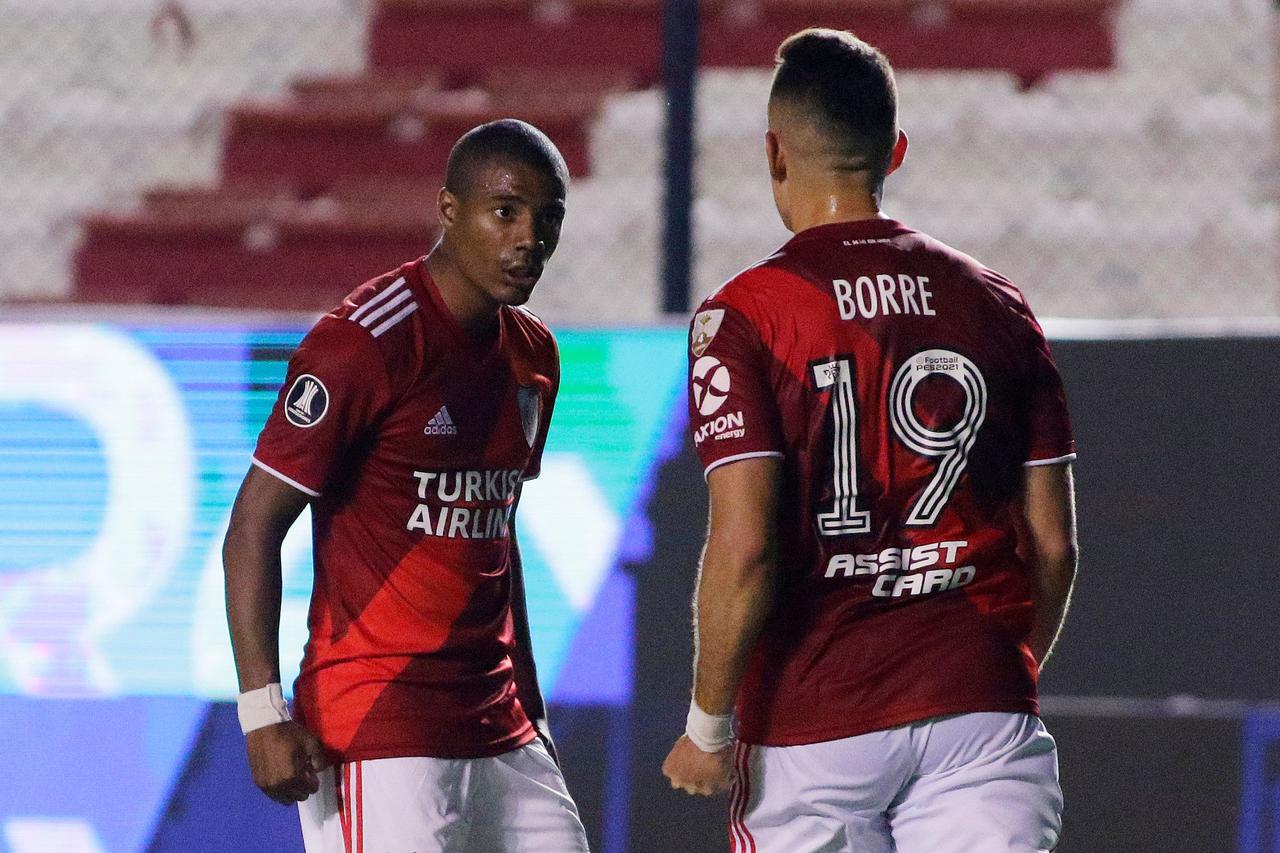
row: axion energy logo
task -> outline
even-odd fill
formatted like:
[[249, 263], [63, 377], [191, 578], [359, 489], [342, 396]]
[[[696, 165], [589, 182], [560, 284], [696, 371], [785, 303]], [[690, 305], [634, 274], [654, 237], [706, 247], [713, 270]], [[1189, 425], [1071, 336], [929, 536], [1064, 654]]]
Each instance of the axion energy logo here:
[[729, 369], [713, 356], [703, 356], [696, 361], [692, 369], [691, 388], [695, 405], [703, 416], [714, 415], [726, 401], [731, 385]]

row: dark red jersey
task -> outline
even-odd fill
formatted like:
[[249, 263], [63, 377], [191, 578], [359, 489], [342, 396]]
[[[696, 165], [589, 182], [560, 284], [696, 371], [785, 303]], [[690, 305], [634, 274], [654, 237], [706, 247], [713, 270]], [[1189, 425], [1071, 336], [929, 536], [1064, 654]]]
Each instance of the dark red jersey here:
[[477, 345], [456, 323], [420, 260], [362, 285], [309, 332], [292, 358], [280, 397], [259, 439], [253, 462], [312, 496], [315, 578], [308, 623], [310, 636], [294, 691], [300, 720], [318, 734], [335, 761], [407, 756], [476, 757], [500, 754], [530, 742], [536, 734], [517, 698], [511, 655], [513, 643], [510, 518], [519, 484], [537, 474], [559, 379], [557, 348], [549, 329], [524, 309], [501, 308], [498, 335], [490, 346]]
[[693, 319], [690, 339], [691, 421], [694, 442], [707, 469], [752, 456], [778, 456], [784, 469], [778, 535], [780, 561], [776, 606], [752, 652], [737, 702], [741, 739], [752, 744], [793, 745], [846, 737], [944, 714], [981, 711], [1037, 711], [1035, 663], [1026, 643], [1033, 618], [1029, 566], [1020, 548], [1023, 465], [1071, 460], [1074, 447], [1062, 386], [1041, 330], [1020, 292], [1002, 277], [955, 250], [889, 219], [824, 225], [800, 233], [773, 255], [734, 278], [704, 303]]

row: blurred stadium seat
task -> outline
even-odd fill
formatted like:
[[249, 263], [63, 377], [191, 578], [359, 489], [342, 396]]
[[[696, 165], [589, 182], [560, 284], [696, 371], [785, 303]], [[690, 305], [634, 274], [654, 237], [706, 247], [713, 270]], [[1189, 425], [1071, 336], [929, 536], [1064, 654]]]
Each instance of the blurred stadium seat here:
[[[592, 146], [590, 136], [602, 98], [656, 81], [662, 5], [654, 0], [575, 0], [568, 2], [385, 0], [374, 6], [369, 29], [369, 71], [362, 75], [315, 74], [295, 80], [285, 95], [239, 103], [226, 116], [221, 164], [222, 192], [150, 193], [140, 209], [89, 216], [76, 264], [77, 296], [85, 300], [233, 305], [248, 292], [264, 307], [322, 309], [333, 297], [330, 287], [290, 290], [281, 271], [296, 262], [323, 279], [339, 269], [315, 266], [315, 247], [285, 238], [324, 225], [352, 254], [341, 268], [359, 270], [343, 286], [385, 267], [384, 249], [402, 244], [390, 235], [408, 228], [426, 237], [421, 215], [393, 216], [403, 206], [386, 197], [336, 197], [327, 191], [336, 180], [369, 179], [360, 189], [373, 194], [387, 177], [422, 182], [439, 168], [455, 138], [474, 124], [505, 115], [525, 117], [549, 132], [559, 143], [576, 177], [592, 174], [592, 148], [605, 160], [634, 161], [638, 144]], [[1104, 0], [1046, 0], [1018, 5], [951, 3], [924, 17], [913, 4], [880, 0], [851, 4], [781, 2], [737, 3], [703, 3], [707, 24], [703, 40], [707, 65], [754, 66], [766, 64], [779, 39], [819, 13], [836, 25], [860, 25], [898, 35], [903, 66], [945, 64], [1003, 68], [1023, 77], [1038, 77], [1058, 67], [1108, 66], [1112, 55]], [[645, 278], [645, 287], [629, 286], [623, 300], [607, 284], [622, 266], [613, 258], [556, 276], [577, 281], [559, 289], [579, 304], [570, 309], [564, 296], [550, 300], [551, 312], [622, 321], [655, 317], [657, 261], [657, 239], [639, 241], [650, 249], [627, 266], [628, 277]], [[635, 233], [616, 212], [642, 201], [652, 215], [656, 192], [637, 186], [646, 177], [622, 168], [623, 180], [596, 191], [615, 230], [590, 229], [610, 246], [633, 242]], [[978, 36], [993, 44], [1014, 45], [1021, 58], [994, 48], [982, 56], [962, 56], [958, 46]], [[162, 276], [163, 269], [185, 258], [196, 276]], [[380, 240], [366, 239], [370, 227], [391, 231]], [[742, 241], [715, 239], [715, 246], [734, 250]], [[709, 109], [734, 100], [736, 91]], [[368, 207], [388, 215], [370, 218]], [[1072, 44], [1091, 44], [1078, 54]], [[271, 283], [257, 289], [252, 278]]]
[[[0, 152], [0, 298], [59, 299], [72, 294], [71, 255], [77, 241], [77, 217], [87, 209], [130, 205], [136, 193], [157, 182], [210, 183], [216, 179], [221, 140], [221, 108], [241, 97], [279, 91], [299, 72], [321, 68], [336, 72], [356, 71], [363, 65], [364, 22], [345, 3], [327, 0], [264, 3], [212, 0], [186, 4], [186, 24], [156, 13], [165, 5], [145, 0], [79, 0], [63, 3], [6, 2], [0, 7]], [[195, 38], [183, 38], [187, 27]]]
[[[1042, 315], [1109, 317], [1274, 315], [1278, 307], [1275, 240], [1280, 219], [1275, 200], [1275, 150], [1266, 3], [1258, 2], [1191, 4], [1170, 0], [1130, 0], [1116, 15], [1117, 67], [1104, 73], [1062, 71], [1025, 91], [1006, 73], [909, 71], [899, 74], [902, 121], [912, 143], [905, 167], [886, 186], [886, 211], [980, 258], [1021, 285]], [[772, 212], [760, 154], [767, 72], [703, 73], [699, 111], [698, 291], [704, 293], [787, 237]]]
[[[534, 303], [551, 321], [645, 322], [659, 317], [662, 94], [656, 88], [661, 5], [655, 0], [382, 0], [368, 9], [338, 1], [272, 4], [241, 0], [155, 4], [141, 0], [84, 0], [73, 8], [0, 1], [0, 71], [11, 81], [0, 102], [0, 297], [234, 305], [242, 293], [275, 293], [269, 307], [323, 308], [333, 294], [428, 245], [432, 186], [453, 138], [473, 124], [502, 114], [529, 117], [557, 138], [576, 175], [563, 244]], [[914, 142], [907, 166], [889, 183], [887, 210], [988, 261], [1026, 287], [1040, 313], [1076, 316], [1250, 314], [1276, 311], [1276, 204], [1265, 0], [1128, 0], [950, 0], [921, 4], [898, 0], [718, 0], [704, 4], [703, 58], [698, 111], [695, 293], [703, 293], [787, 237], [774, 216], [760, 151], [769, 54], [783, 34], [809, 22], [849, 26], [886, 46], [899, 66], [903, 121]], [[343, 278], [290, 295], [279, 271], [293, 261], [314, 262], [319, 248], [293, 254], [323, 232], [351, 255], [313, 274]], [[199, 287], [162, 273], [185, 256], [210, 275]], [[217, 294], [228, 269], [235, 284]]]

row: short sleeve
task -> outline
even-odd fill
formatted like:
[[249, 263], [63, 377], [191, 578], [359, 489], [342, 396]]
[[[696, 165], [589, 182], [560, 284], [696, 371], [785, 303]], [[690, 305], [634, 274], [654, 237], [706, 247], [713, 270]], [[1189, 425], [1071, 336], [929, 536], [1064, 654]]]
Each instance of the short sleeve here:
[[742, 312], [727, 304], [707, 302], [691, 322], [689, 349], [689, 419], [694, 445], [707, 474], [716, 467], [743, 459], [784, 455], [777, 406], [769, 380], [769, 354], [756, 329]]
[[386, 368], [374, 338], [361, 326], [344, 319], [325, 317], [308, 333], [292, 356], [281, 392], [259, 437], [252, 463], [313, 497], [321, 494], [348, 451], [376, 421], [389, 401], [389, 382]]
[[1026, 433], [1027, 456], [1024, 464], [1030, 466], [1070, 461], [1076, 457], [1076, 448], [1062, 380], [1053, 358], [1047, 341], [1038, 323], [1032, 318], [1030, 322], [1032, 332], [1026, 384], [1024, 422]]
[[[547, 355], [542, 370], [548, 381], [547, 387], [540, 390], [538, 403], [537, 430], [530, 458], [522, 479], [529, 480], [537, 478], [541, 472], [541, 465], [558, 390], [560, 375], [559, 353], [554, 338], [550, 338], [547, 350]], [[527, 405], [522, 399], [521, 406]], [[522, 417], [526, 416], [522, 410]]]

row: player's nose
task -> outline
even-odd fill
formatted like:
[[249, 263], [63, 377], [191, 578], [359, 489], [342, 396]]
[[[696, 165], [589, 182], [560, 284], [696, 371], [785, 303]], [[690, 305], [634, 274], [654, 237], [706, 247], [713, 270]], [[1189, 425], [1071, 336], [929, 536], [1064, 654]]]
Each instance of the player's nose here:
[[529, 254], [538, 257], [545, 255], [547, 248], [547, 241], [544, 235], [540, 234], [536, 228], [531, 226], [521, 230], [514, 248], [519, 252]]

